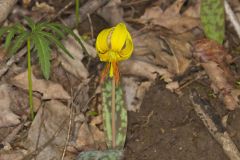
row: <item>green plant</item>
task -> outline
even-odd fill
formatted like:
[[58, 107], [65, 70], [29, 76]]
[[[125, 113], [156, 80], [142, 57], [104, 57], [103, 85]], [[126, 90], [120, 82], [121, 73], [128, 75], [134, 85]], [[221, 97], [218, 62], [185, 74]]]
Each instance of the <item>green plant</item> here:
[[32, 75], [31, 66], [31, 48], [33, 48], [37, 53], [43, 75], [46, 79], [49, 79], [50, 73], [50, 63], [51, 45], [55, 45], [68, 55], [73, 58], [69, 52], [64, 46], [61, 42], [61, 39], [65, 38], [67, 34], [71, 35], [82, 45], [83, 49], [85, 49], [81, 41], [77, 35], [70, 29], [62, 24], [49, 22], [43, 22], [35, 23], [32, 19], [25, 17], [27, 23], [25, 27], [23, 24], [18, 23], [12, 26], [6, 27], [2, 27], [0, 30], [0, 37], [6, 34], [5, 42], [4, 46], [8, 53], [12, 55], [16, 53], [24, 44], [27, 44], [28, 80], [29, 94], [29, 102], [31, 117], [33, 120], [34, 116], [33, 108], [32, 87], [32, 82], [31, 73]]
[[[96, 47], [100, 61], [106, 62], [106, 66], [102, 73], [101, 77], [102, 89], [102, 108], [104, 131], [107, 145], [109, 150], [101, 151], [94, 151], [84, 152], [80, 154], [78, 160], [93, 160], [91, 159], [100, 160], [104, 160], [102, 159], [111, 160], [118, 160], [122, 158], [124, 145], [125, 143], [127, 131], [127, 110], [125, 105], [124, 100], [123, 90], [119, 84], [120, 79], [118, 67], [118, 62], [128, 59], [132, 55], [133, 49], [133, 44], [131, 36], [126, 27], [125, 23], [119, 23], [114, 27], [102, 30], [97, 37], [96, 43]], [[105, 79], [109, 72], [109, 78]]]
[[210, 39], [211, 39], [219, 43], [220, 44], [222, 44], [224, 39], [225, 23], [224, 0], [202, 0], [201, 3], [201, 20], [204, 30], [205, 35]]
[[75, 11], [76, 21], [76, 25], [77, 27], [80, 21], [79, 10], [79, 1], [81, 0], [75, 0]]

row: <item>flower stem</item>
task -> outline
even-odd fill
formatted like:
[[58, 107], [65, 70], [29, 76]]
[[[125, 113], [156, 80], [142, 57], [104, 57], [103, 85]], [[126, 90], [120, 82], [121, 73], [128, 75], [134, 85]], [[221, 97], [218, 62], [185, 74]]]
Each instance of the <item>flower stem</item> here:
[[79, 1], [81, 0], [75, 0], [75, 10], [76, 22], [76, 26], [78, 26], [80, 20], [79, 13]]
[[115, 79], [113, 76], [112, 81], [112, 105], [111, 103], [112, 107], [112, 144], [113, 150], [116, 146], [116, 127], [115, 123], [116, 125], [115, 118], [116, 107], [115, 104], [116, 106], [115, 101], [115, 93], [116, 95], [115, 90]]
[[30, 38], [28, 38], [27, 43], [27, 56], [28, 72], [28, 83], [29, 99], [30, 113], [32, 121], [34, 118], [33, 105], [33, 101], [32, 88], [32, 80], [31, 73], [32, 75], [31, 62], [31, 56], [30, 51], [31, 49]]

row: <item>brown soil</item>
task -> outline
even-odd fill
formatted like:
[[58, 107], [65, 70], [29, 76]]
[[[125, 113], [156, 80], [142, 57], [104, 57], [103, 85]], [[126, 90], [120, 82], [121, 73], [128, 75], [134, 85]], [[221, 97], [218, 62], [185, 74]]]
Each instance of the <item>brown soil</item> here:
[[[125, 156], [125, 160], [226, 160], [228, 159], [223, 152], [221, 147], [210, 134], [202, 122], [195, 113], [189, 100], [189, 94], [190, 88], [196, 88], [199, 90], [199, 84], [194, 84], [189, 86], [181, 97], [178, 96], [165, 89], [163, 85], [154, 85], [147, 94], [142, 105], [139, 113], [129, 112], [129, 122], [127, 139]], [[232, 134], [236, 144], [239, 146], [239, 139], [238, 130], [240, 130], [239, 125], [239, 120], [238, 111], [234, 111], [234, 113], [230, 113], [230, 118], [229, 123]], [[201, 91], [205, 98], [211, 99], [214, 108], [218, 107], [218, 110], [224, 107], [215, 99], [208, 96], [208, 89], [202, 87]], [[225, 114], [225, 111], [219, 111], [219, 114]]]

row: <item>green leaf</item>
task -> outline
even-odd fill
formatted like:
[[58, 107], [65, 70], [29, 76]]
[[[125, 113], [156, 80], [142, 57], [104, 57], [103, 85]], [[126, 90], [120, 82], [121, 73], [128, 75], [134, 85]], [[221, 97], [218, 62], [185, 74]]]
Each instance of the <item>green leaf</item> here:
[[9, 28], [9, 32], [7, 36], [6, 35], [5, 46], [4, 45], [5, 49], [8, 49], [11, 43], [13, 38], [17, 31], [15, 28], [11, 28], [10, 30]]
[[39, 34], [35, 33], [37, 34], [33, 34], [32, 39], [36, 50], [38, 55], [41, 68], [42, 71], [45, 78], [48, 79], [49, 79], [50, 75], [50, 45], [48, 40]]
[[86, 48], [85, 47], [82, 42], [83, 40], [78, 36], [69, 28], [64, 25], [57, 23], [52, 23], [52, 25], [57, 26], [55, 27], [61, 28], [64, 32], [69, 34], [74, 37], [74, 38], [81, 46], [86, 53], [88, 53]]
[[20, 34], [15, 38], [15, 39], [11, 48], [9, 48], [8, 53], [10, 54], [14, 54], [21, 48], [24, 43], [26, 43], [27, 38], [29, 37], [29, 33], [28, 32], [24, 32]]
[[61, 41], [54, 37], [55, 36], [51, 34], [43, 31], [41, 32], [37, 32], [48, 39], [56, 45], [61, 49], [62, 49], [64, 53], [65, 53], [70, 57], [74, 59], [74, 58], [71, 54], [65, 47], [61, 42]]
[[29, 27], [30, 27], [33, 32], [34, 32], [36, 28], [36, 24], [31, 18], [24, 16], [24, 18], [27, 22]]
[[58, 36], [61, 38], [63, 38], [67, 36], [62, 32], [61, 28], [55, 27], [57, 26], [52, 25], [52, 23], [49, 23], [45, 25], [48, 29], [51, 29], [51, 31], [55, 32], [57, 35]]
[[7, 32], [10, 28], [8, 27], [1, 27], [0, 30], [0, 37]]
[[204, 30], [205, 35], [210, 39], [214, 40], [219, 43], [222, 44], [224, 39], [225, 26], [225, 22], [224, 5], [223, 0], [202, 0], [201, 3], [201, 20]]
[[[116, 103], [115, 105], [116, 107], [116, 111], [115, 115], [116, 119], [115, 118], [116, 134], [116, 149], [123, 149], [125, 143], [127, 130], [127, 110], [124, 101], [123, 91], [120, 85], [118, 85], [118, 87], [116, 89], [116, 95], [115, 99]], [[112, 107], [111, 108], [112, 92], [112, 83], [111, 79], [107, 79], [104, 84], [103, 87], [102, 96], [103, 102], [102, 100], [103, 110], [103, 116], [104, 132], [106, 136], [106, 141], [109, 148], [112, 148], [112, 129], [111, 125], [112, 121], [111, 113]]]

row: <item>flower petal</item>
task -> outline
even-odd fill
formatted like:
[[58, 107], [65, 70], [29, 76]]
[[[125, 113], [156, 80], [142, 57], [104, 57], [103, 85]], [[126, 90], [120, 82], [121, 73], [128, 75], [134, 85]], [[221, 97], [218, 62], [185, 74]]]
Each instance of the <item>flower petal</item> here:
[[109, 50], [108, 40], [108, 36], [109, 36], [112, 29], [111, 28], [109, 29], [105, 29], [101, 31], [97, 37], [96, 44], [96, 48], [98, 52], [103, 53], [104, 53], [108, 50]]
[[119, 52], [120, 60], [124, 60], [128, 59], [131, 55], [133, 51], [133, 49], [134, 47], [131, 39], [127, 39], [126, 41], [125, 48], [121, 51]]
[[119, 23], [114, 29], [112, 34], [111, 37], [111, 49], [114, 51], [119, 52], [123, 47], [125, 43], [127, 36], [128, 32], [124, 23]]
[[98, 53], [98, 55], [100, 59], [100, 61], [107, 62], [108, 62], [110, 58], [108, 52], [104, 52], [106, 53]]

